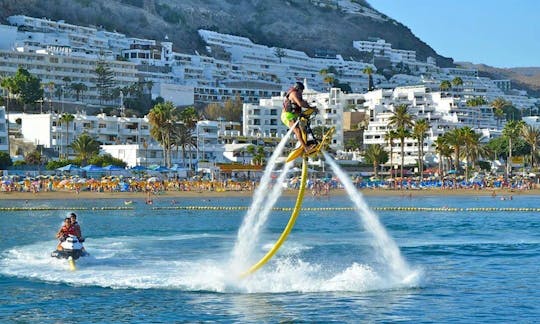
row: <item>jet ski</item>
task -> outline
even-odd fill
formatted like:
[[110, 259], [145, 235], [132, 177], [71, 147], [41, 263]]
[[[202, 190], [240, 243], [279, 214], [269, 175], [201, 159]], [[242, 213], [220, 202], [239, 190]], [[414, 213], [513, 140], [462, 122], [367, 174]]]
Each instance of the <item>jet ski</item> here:
[[87, 256], [89, 255], [86, 251], [81, 241], [77, 237], [73, 235], [69, 235], [67, 238], [58, 245], [56, 250], [51, 253], [51, 257], [55, 257], [61, 259], [77, 260], [81, 257]]

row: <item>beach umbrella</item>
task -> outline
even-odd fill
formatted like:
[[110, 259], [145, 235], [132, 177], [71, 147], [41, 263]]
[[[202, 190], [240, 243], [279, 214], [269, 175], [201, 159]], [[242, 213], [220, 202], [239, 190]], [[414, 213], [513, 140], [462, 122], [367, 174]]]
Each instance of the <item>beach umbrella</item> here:
[[163, 166], [158, 166], [158, 167], [153, 169], [153, 171], [162, 172], [167, 172], [172, 171], [168, 168]]
[[68, 165], [55, 169], [58, 171], [65, 171], [69, 172], [79, 170], [81, 169], [77, 166], [72, 164], [68, 164]]
[[87, 171], [94, 172], [100, 171], [104, 171], [103, 168], [96, 165], [90, 164], [80, 169]]
[[147, 168], [143, 166], [139, 165], [137, 165], [133, 167], [129, 170], [136, 171], [143, 171], [147, 170]]
[[113, 165], [108, 165], [102, 168], [105, 171], [120, 171], [125, 169], [119, 166]]

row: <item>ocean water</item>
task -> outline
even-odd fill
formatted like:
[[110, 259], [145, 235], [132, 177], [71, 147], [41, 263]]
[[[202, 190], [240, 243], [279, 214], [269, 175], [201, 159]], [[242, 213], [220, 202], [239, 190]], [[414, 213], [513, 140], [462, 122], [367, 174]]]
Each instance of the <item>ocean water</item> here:
[[[77, 210], [90, 257], [77, 260], [77, 271], [71, 272], [66, 261], [49, 257], [56, 244], [54, 236], [64, 217], [72, 208], [125, 206], [122, 200], [25, 201], [1, 200], [0, 206], [66, 207], [59, 211], [0, 211], [0, 322], [78, 323], [221, 322], [373, 322], [436, 323], [537, 322], [540, 317], [540, 212], [455, 212], [377, 211], [380, 221], [398, 246], [405, 261], [418, 274], [415, 280], [406, 283], [387, 280], [388, 265], [377, 254], [373, 246], [373, 238], [363, 227], [361, 219], [354, 211], [302, 211], [290, 236], [275, 258], [252, 276], [241, 280], [230, 268], [231, 253], [246, 210], [156, 210], [152, 207], [173, 206], [171, 199], [157, 199], [151, 207], [136, 200], [133, 210]], [[371, 207], [397, 206], [442, 207], [538, 207], [540, 196], [515, 196], [512, 201], [489, 197], [366, 197]], [[290, 212], [272, 211], [254, 253], [254, 261], [269, 249], [287, 222]], [[251, 198], [220, 198], [204, 199], [174, 199], [179, 206], [250, 206]], [[353, 207], [349, 197], [316, 198], [306, 195], [304, 207]], [[292, 207], [295, 197], [281, 197], [275, 206]]]

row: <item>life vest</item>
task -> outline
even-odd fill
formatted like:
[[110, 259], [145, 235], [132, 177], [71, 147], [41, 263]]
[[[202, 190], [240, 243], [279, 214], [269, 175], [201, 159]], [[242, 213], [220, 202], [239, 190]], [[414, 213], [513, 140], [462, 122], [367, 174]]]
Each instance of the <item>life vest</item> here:
[[76, 235], [74, 227], [72, 226], [69, 227], [63, 226], [61, 231], [64, 236], [71, 235]]
[[[283, 103], [283, 109], [287, 112], [291, 112], [297, 114], [301, 113], [301, 107], [296, 104], [296, 103], [289, 99], [290, 94], [293, 92], [297, 92], [298, 90], [293, 87], [286, 92], [285, 97]], [[301, 97], [300, 100], [302, 100]]]

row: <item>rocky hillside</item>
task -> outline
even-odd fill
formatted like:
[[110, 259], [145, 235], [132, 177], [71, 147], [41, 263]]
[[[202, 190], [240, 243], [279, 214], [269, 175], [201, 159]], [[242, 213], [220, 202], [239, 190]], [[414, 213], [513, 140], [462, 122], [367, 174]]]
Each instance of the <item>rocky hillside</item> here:
[[394, 48], [416, 50], [418, 59], [423, 60], [429, 56], [436, 57], [440, 66], [452, 66], [452, 60], [440, 56], [430, 47], [415, 36], [407, 27], [375, 10], [364, 0], [169, 0], [1, 0], [0, 5], [0, 20], [4, 23], [7, 16], [21, 14], [36, 17], [46, 17], [53, 20], [64, 20], [71, 24], [101, 26], [108, 30], [114, 30], [132, 36], [161, 40], [167, 35], [174, 43], [176, 51], [192, 53], [196, 51], [205, 53], [204, 45], [197, 33], [197, 29], [203, 28], [225, 33], [248, 37], [256, 43], [304, 51], [311, 55], [318, 54], [341, 54], [345, 57], [358, 57], [359, 53], [352, 46], [353, 40], [365, 40], [369, 37], [383, 38], [392, 44]]

